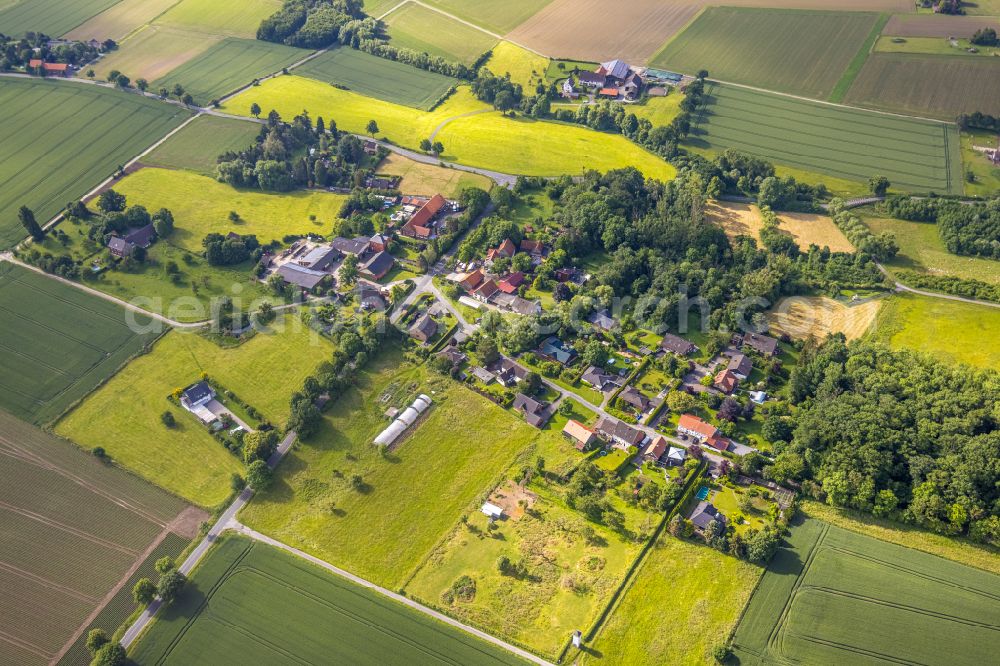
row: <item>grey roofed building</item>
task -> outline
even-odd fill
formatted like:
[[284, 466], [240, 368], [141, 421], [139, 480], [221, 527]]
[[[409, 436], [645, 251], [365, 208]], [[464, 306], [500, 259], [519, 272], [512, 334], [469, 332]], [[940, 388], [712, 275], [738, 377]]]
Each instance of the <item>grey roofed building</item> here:
[[745, 379], [749, 376], [752, 371], [752, 360], [744, 354], [738, 353], [732, 356], [727, 368], [740, 378]]
[[630, 66], [625, 62], [618, 59], [602, 63], [601, 64], [601, 69], [605, 70], [607, 76], [618, 80], [623, 81], [627, 78], [630, 72]]
[[618, 376], [606, 373], [595, 366], [589, 366], [582, 375], [580, 380], [603, 392], [607, 386], [616, 388], [620, 385]]
[[512, 405], [514, 410], [520, 412], [523, 416], [526, 422], [535, 427], [540, 428], [548, 421], [552, 414], [548, 404], [540, 402], [522, 393], [517, 393]]
[[207, 403], [215, 396], [215, 392], [206, 381], [199, 381], [184, 390], [181, 397], [181, 401], [184, 406], [189, 408]]
[[134, 245], [145, 249], [150, 247], [155, 236], [155, 230], [153, 224], [149, 224], [139, 228], [129, 229], [124, 238], [125, 241]]
[[564, 365], [568, 365], [576, 358], [577, 354], [576, 350], [562, 342], [559, 338], [553, 336], [544, 340], [537, 350], [538, 354], [550, 360], [556, 361]]
[[764, 335], [751, 332], [743, 335], [743, 346], [748, 347], [768, 356], [773, 356], [777, 353], [778, 347], [778, 340], [774, 338]]
[[580, 85], [591, 87], [600, 87], [604, 85], [607, 77], [603, 74], [599, 74], [595, 72], [585, 72], [579, 72], [578, 77], [578, 81]]
[[124, 239], [116, 236], [113, 236], [108, 243], [108, 247], [111, 254], [118, 257], [123, 257], [130, 256], [135, 246]]
[[687, 356], [695, 352], [697, 348], [693, 343], [679, 336], [670, 333], [666, 333], [661, 340], [660, 347], [664, 350], [683, 356]]
[[437, 323], [425, 312], [409, 330], [409, 335], [414, 338], [426, 343], [426, 342], [432, 338], [437, 331]]
[[454, 367], [466, 361], [468, 357], [463, 353], [452, 347], [448, 347], [437, 353], [438, 356], [446, 358], [451, 362]]
[[494, 373], [497, 380], [504, 386], [509, 387], [525, 379], [529, 372], [506, 357], [502, 358], [488, 366], [487, 369]]
[[375, 310], [380, 311], [385, 310], [388, 304], [386, 299], [379, 290], [368, 287], [361, 287], [359, 294], [359, 303], [362, 308], [368, 310]]
[[645, 440], [645, 434], [641, 431], [631, 427], [619, 420], [608, 417], [602, 417], [595, 426], [595, 430], [618, 443], [628, 446], [637, 446]]
[[483, 367], [477, 366], [471, 370], [473, 376], [484, 384], [489, 384], [496, 379], [495, 375]]
[[278, 268], [277, 273], [286, 282], [308, 290], [314, 289], [322, 283], [326, 279], [330, 277], [329, 274], [307, 268], [291, 263], [287, 263]]
[[617, 327], [618, 323], [610, 314], [606, 308], [592, 313], [587, 318], [588, 322], [606, 331], [610, 331]]
[[650, 400], [644, 395], [632, 386], [626, 386], [619, 394], [618, 398], [642, 412], [646, 412], [650, 404]]
[[366, 237], [358, 237], [353, 239], [349, 239], [341, 237], [335, 237], [331, 243], [332, 247], [345, 254], [362, 255], [368, 250], [370, 239]]
[[362, 263], [359, 267], [361, 272], [371, 276], [376, 279], [380, 279], [386, 275], [393, 267], [395, 263], [394, 257], [387, 252], [382, 251], [377, 253]]
[[713, 521], [717, 521], [725, 525], [727, 519], [712, 504], [706, 501], [700, 501], [690, 516], [691, 521], [697, 529], [704, 530]]
[[335, 248], [330, 246], [319, 246], [312, 249], [303, 256], [297, 259], [296, 263], [303, 267], [318, 271], [323, 271], [327, 269], [341, 256], [341, 252]]
[[524, 315], [539, 314], [542, 310], [541, 305], [536, 301], [531, 301], [518, 296], [515, 296], [509, 306], [509, 307], [513, 312]]

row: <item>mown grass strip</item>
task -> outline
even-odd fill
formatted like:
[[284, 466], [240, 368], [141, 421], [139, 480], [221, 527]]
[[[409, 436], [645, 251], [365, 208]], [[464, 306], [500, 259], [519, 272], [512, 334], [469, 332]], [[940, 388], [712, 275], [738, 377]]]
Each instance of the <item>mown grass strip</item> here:
[[881, 13], [868, 36], [850, 63], [828, 98], [828, 101], [838, 103], [842, 102], [848, 91], [864, 65], [869, 55], [890, 17], [888, 13]]

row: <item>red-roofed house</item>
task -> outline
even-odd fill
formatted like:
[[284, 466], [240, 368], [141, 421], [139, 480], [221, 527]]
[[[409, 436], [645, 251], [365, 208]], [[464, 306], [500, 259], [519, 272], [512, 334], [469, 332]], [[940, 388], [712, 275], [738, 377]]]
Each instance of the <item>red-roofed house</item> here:
[[428, 238], [433, 235], [433, 231], [430, 225], [446, 205], [446, 200], [439, 194], [437, 194], [426, 203], [405, 223], [400, 232], [405, 235], [417, 238]]
[[520, 251], [528, 253], [534, 256], [541, 256], [544, 254], [545, 246], [544, 241], [525, 239], [520, 242]]
[[725, 394], [731, 394], [736, 388], [739, 382], [739, 380], [733, 371], [727, 368], [721, 371], [715, 376], [713, 385]]
[[35, 69], [40, 68], [47, 74], [56, 74], [66, 76], [69, 70], [69, 66], [65, 63], [54, 63], [44, 62], [40, 59], [31, 59], [29, 62], [29, 68]]
[[508, 275], [499, 282], [498, 285], [499, 290], [507, 294], [515, 294], [520, 286], [525, 280], [525, 274], [522, 272], [515, 272]]
[[669, 447], [667, 440], [664, 437], [660, 436], [646, 447], [643, 452], [643, 458], [649, 462], [658, 463]]
[[489, 279], [471, 294], [474, 298], [483, 302], [487, 302], [499, 292], [499, 289], [496, 283], [493, 279]]
[[601, 96], [612, 97], [617, 98], [619, 94], [619, 90], [616, 88], [601, 88], [598, 94]]
[[728, 449], [729, 441], [722, 437], [716, 427], [691, 414], [682, 414], [679, 419], [677, 429], [679, 433], [693, 437], [701, 442], [719, 450], [724, 451]]
[[510, 239], [506, 239], [496, 248], [491, 248], [487, 254], [487, 260], [491, 262], [501, 257], [512, 258], [516, 252], [516, 247]]
[[468, 274], [464, 279], [459, 282], [460, 287], [467, 292], [472, 293], [483, 282], [484, 276], [482, 270], [478, 269]]

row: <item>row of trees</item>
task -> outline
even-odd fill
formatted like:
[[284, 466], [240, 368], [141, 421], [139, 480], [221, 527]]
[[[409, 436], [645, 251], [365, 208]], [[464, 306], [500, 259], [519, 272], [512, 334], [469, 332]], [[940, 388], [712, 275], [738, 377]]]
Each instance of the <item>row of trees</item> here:
[[976, 255], [1000, 260], [1000, 198], [981, 203], [969, 204], [946, 199], [915, 199], [907, 197], [896, 197], [883, 202], [879, 208], [880, 212], [905, 220], [937, 223], [939, 233], [945, 245], [950, 252], [963, 255]]

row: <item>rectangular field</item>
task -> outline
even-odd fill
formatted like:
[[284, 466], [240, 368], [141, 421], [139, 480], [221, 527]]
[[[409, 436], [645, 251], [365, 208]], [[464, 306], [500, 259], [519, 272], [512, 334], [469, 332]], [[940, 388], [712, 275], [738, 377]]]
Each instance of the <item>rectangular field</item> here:
[[776, 163], [843, 179], [865, 182], [873, 174], [885, 174], [896, 189], [920, 192], [932, 191], [958, 194], [962, 192], [960, 145], [957, 127], [945, 123], [881, 114], [742, 88], [713, 82], [707, 87], [708, 101], [695, 115], [691, 137], [687, 143], [696, 149], [718, 154], [731, 146]]
[[824, 99], [832, 90], [877, 23], [878, 13], [828, 12], [721, 7], [712, 7], [707, 9], [687, 28], [651, 59], [651, 66], [693, 74], [705, 68], [714, 79]]
[[412, 3], [408, 3], [389, 13], [384, 20], [387, 25], [392, 44], [406, 48], [470, 65], [481, 55], [497, 43], [498, 39], [487, 32], [450, 18], [425, 6]]
[[426, 110], [445, 94], [450, 87], [458, 83], [455, 79], [376, 56], [348, 47], [335, 47], [295, 69], [295, 74], [342, 86], [366, 96]]
[[65, 0], [21, 0], [0, 10], [0, 32], [6, 35], [19, 37], [28, 31], [42, 32], [53, 37], [57, 37], [69, 31], [116, 4], [119, 0], [73, 0], [69, 3]]
[[263, 127], [254, 122], [205, 115], [198, 118], [184, 128], [142, 159], [143, 164], [179, 169], [188, 169], [214, 178], [217, 162], [217, 157], [226, 152], [243, 150], [251, 146]]
[[182, 0], [156, 20], [156, 24], [173, 26], [187, 30], [204, 33], [248, 38], [253, 39], [262, 20], [271, 15], [282, 6], [281, 0]]
[[104, 40], [109, 38], [119, 42], [130, 33], [151, 21], [176, 4], [179, 0], [122, 0], [118, 3], [67, 33], [66, 38], [70, 39], [87, 40], [93, 39]]
[[992, 27], [1000, 32], [1000, 19], [975, 16], [953, 16], [941, 14], [896, 14], [891, 17], [883, 31], [883, 35], [907, 37], [938, 37], [945, 38], [951, 36], [959, 38], [970, 38], [979, 28]]
[[[271, 332], [259, 333], [236, 348], [224, 348], [196, 333], [172, 331], [158, 341], [150, 353], [136, 359], [58, 423], [55, 431], [87, 448], [102, 445], [117, 462], [149, 480], [201, 506], [213, 507], [230, 495], [230, 474], [244, 472], [242, 462], [215, 440], [194, 416], [169, 402], [167, 397], [178, 387], [183, 388], [198, 380], [203, 372], [258, 410], [263, 417], [280, 428], [287, 417], [289, 397], [331, 352], [330, 342], [305, 329], [296, 315], [277, 319]], [[166, 428], [159, 417], [170, 410], [176, 418], [175, 428]]]
[[4, 109], [5, 121], [0, 129], [0, 247], [6, 248], [27, 236], [17, 219], [18, 207], [26, 205], [34, 211], [37, 220], [43, 224], [60, 211], [68, 202], [81, 197], [113, 172], [116, 167], [134, 157], [189, 117], [188, 111], [138, 96], [93, 86], [43, 80], [3, 79], [0, 83], [0, 108]]
[[951, 56], [965, 58], [991, 58], [1000, 51], [994, 47], [978, 47], [975, 52], [969, 52], [970, 42], [966, 39], [957, 40], [953, 46], [951, 40], [938, 37], [900, 37], [880, 36], [874, 47], [874, 53], [894, 53]]
[[503, 34], [515, 28], [535, 14], [548, 4], [552, 0], [506, 0], [502, 3], [485, 3], [480, 0], [428, 0], [427, 3], [457, 17], [499, 34]]
[[481, 175], [418, 162], [392, 152], [377, 168], [378, 174], [395, 175], [402, 177], [399, 188], [403, 193], [432, 196], [439, 193], [448, 198], [455, 198], [463, 188], [474, 187], [489, 191], [493, 184], [491, 180]]
[[[0, 663], [29, 665], [49, 663], [71, 647], [76, 631], [85, 627], [84, 622], [129, 571], [145, 559], [144, 553], [169, 537], [176, 543], [175, 531], [182, 532], [184, 544], [194, 536], [200, 516], [178, 520], [186, 504], [147, 483], [0, 411], [0, 583], [4, 591], [4, 603], [0, 604]], [[117, 626], [104, 626], [110, 635]]]
[[214, 36], [157, 25], [146, 25], [136, 31], [121, 43], [119, 49], [103, 57], [92, 65], [98, 78], [103, 79], [113, 70], [122, 71], [134, 80], [141, 78], [153, 81], [162, 77], [174, 69], [194, 58], [222, 40], [222, 36]]
[[403, 665], [417, 663], [467, 664], [471, 666], [524, 663], [514, 655], [379, 594], [337, 576], [280, 549], [231, 534], [223, 539], [198, 566], [178, 600], [164, 610], [130, 655], [139, 664], [229, 663], [236, 654], [242, 663], [326, 663]]
[[811, 519], [793, 529], [788, 545], [775, 555], [749, 604], [732, 641], [741, 663], [793, 662], [830, 665], [863, 660], [867, 662], [976, 664], [991, 661], [1000, 619], [1000, 577]]
[[48, 423], [108, 378], [124, 363], [155, 338], [154, 334], [135, 334], [128, 324], [131, 317], [141, 325], [148, 323], [145, 318], [128, 314], [124, 309], [29, 270], [4, 262], [0, 266], [0, 308], [4, 321], [0, 333], [0, 407], [25, 420], [38, 424]]
[[255, 79], [275, 73], [307, 56], [310, 51], [253, 39], [226, 38], [194, 58], [174, 69], [151, 84], [153, 90], [163, 86], [171, 90], [175, 84], [179, 84], [194, 97], [196, 103], [203, 106], [250, 83]]
[[958, 114], [980, 112], [995, 115], [1000, 113], [1000, 58], [990, 57], [977, 58], [967, 57], [876, 53], [871, 54], [845, 98], [846, 103], [898, 112], [953, 120]]

